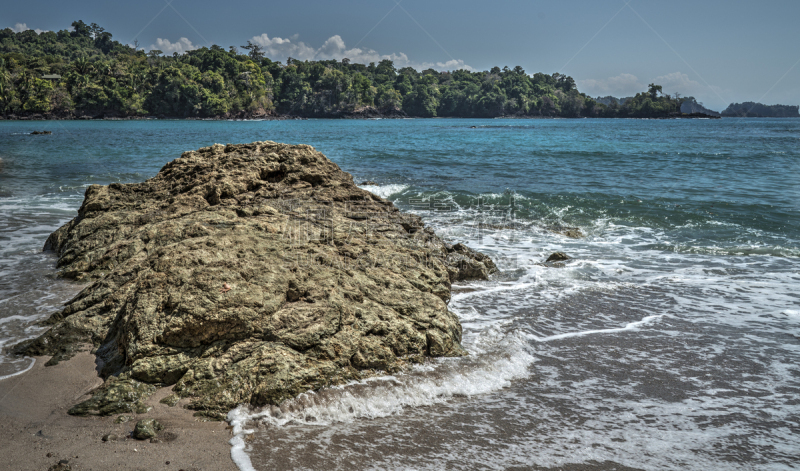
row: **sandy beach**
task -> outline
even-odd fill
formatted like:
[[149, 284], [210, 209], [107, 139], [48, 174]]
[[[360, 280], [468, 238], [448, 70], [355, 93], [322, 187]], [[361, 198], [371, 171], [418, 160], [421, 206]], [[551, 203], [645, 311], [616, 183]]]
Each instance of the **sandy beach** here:
[[[67, 411], [71, 406], [88, 397], [86, 393], [103, 383], [95, 371], [94, 356], [84, 352], [70, 360], [51, 367], [44, 367], [47, 358], [38, 358], [33, 368], [25, 373], [0, 381], [0, 470], [45, 470], [65, 459], [71, 470], [237, 470], [230, 457], [230, 433], [225, 422], [205, 422], [182, 407], [182, 402], [173, 407], [158, 402], [169, 393], [169, 388], [161, 388], [146, 403], [154, 407], [145, 415], [131, 414], [133, 420], [123, 423], [114, 423], [118, 416], [81, 418], [68, 415]], [[129, 438], [137, 419], [154, 418], [163, 424], [166, 439], [156, 443]], [[117, 434], [118, 439], [104, 442], [102, 438], [108, 434]]]

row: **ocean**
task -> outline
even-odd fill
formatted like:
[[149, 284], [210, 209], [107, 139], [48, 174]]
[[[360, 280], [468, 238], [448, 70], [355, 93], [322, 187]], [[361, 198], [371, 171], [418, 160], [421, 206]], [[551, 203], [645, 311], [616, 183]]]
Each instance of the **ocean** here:
[[[266, 140], [315, 146], [368, 189], [417, 214], [449, 242], [462, 242], [493, 257], [501, 270], [487, 281], [456, 284], [449, 307], [462, 321], [467, 358], [433, 360], [408, 372], [302, 395], [277, 409], [261, 412], [241, 407], [229, 413], [236, 432], [231, 453], [240, 469], [465, 469], [798, 469], [800, 458], [800, 119], [644, 120], [433, 120], [412, 120], [0, 122], [0, 348], [41, 333], [37, 323], [75, 295], [82, 286], [55, 277], [55, 254], [41, 252], [47, 235], [76, 215], [87, 185], [146, 180], [182, 152], [213, 144]], [[31, 367], [31, 359], [0, 356], [0, 378], [17, 375]], [[561, 264], [542, 263], [556, 250], [572, 257]], [[575, 240], [557, 232], [566, 227], [578, 227], [584, 236]], [[28, 135], [33, 130], [51, 130], [53, 135]]]

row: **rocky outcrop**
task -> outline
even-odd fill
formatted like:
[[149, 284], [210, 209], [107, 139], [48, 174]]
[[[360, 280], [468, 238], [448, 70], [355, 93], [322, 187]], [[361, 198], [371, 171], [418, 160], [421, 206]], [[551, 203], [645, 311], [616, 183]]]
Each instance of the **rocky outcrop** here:
[[720, 117], [720, 113], [706, 108], [700, 103], [699, 103], [692, 97], [683, 100], [680, 107], [680, 111], [682, 114], [695, 115], [700, 115], [712, 117]]
[[142, 183], [89, 187], [77, 217], [51, 235], [44, 248], [58, 252], [60, 275], [92, 283], [46, 322], [54, 326], [40, 337], [15, 347], [17, 352], [32, 355], [53, 355], [49, 365], [74, 354], [77, 345], [92, 344], [107, 381], [91, 399], [73, 408], [75, 414], [134, 412], [150, 389], [139, 384], [173, 385], [175, 395], [190, 399], [188, 407], [218, 419], [238, 404], [274, 405], [299, 393], [400, 369], [427, 356], [463, 356], [459, 319], [447, 309], [452, 281], [485, 278], [497, 269], [489, 258], [460, 244], [448, 246], [414, 215], [401, 213], [392, 203], [357, 187], [351, 176], [310, 146], [257, 142], [243, 145], [216, 145], [187, 153], [169, 163], [153, 178]]

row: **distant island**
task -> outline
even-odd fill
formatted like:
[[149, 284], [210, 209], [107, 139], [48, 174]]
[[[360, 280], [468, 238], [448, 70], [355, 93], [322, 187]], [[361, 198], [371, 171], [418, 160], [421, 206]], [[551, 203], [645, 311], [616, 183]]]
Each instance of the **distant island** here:
[[693, 97], [688, 97], [684, 99], [681, 105], [681, 113], [699, 113], [706, 114], [711, 116], [720, 117], [721, 115], [720, 113], [706, 108]]
[[390, 59], [364, 65], [347, 60], [304, 61], [288, 58], [285, 64], [268, 59], [260, 46], [249, 41], [244, 46], [224, 48], [216, 45], [169, 56], [158, 50], [146, 52], [111, 39], [113, 35], [98, 25], [74, 21], [71, 30], [37, 32], [29, 30], [16, 33], [8, 28], [0, 30], [0, 119], [185, 118], [200, 119], [285, 118], [454, 117], [469, 118], [517, 117], [522, 118], [547, 117], [650, 118], [709, 117], [708, 109], [683, 111], [687, 99], [663, 93], [661, 85], [650, 84], [647, 91], [622, 100], [596, 100], [577, 90], [574, 78], [562, 74], [526, 73], [520, 66], [476, 72], [461, 70], [440, 72], [432, 69], [420, 71], [407, 67], [397, 70]]
[[[800, 106], [782, 105], [767, 105], [753, 102], [737, 103], [733, 103], [720, 113], [706, 108], [692, 96], [679, 98], [680, 102], [680, 112], [685, 115], [706, 115], [714, 117], [800, 117]], [[594, 98], [596, 103], [611, 107], [615, 106], [620, 107], [624, 106], [636, 97], [631, 97], [617, 98], [612, 96], [598, 97]]]
[[732, 103], [720, 114], [724, 117], [800, 117], [799, 110], [800, 106], [780, 105], [765, 105], [760, 103], [748, 102], [742, 103]]

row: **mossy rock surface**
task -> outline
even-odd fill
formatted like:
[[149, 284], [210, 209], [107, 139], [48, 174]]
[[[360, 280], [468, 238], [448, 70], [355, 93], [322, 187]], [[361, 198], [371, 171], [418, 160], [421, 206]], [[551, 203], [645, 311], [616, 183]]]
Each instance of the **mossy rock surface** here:
[[182, 398], [176, 394], [171, 394], [161, 399], [159, 402], [169, 406], [172, 407], [176, 405], [180, 400]]
[[93, 397], [74, 406], [67, 412], [71, 415], [83, 416], [92, 415], [106, 416], [124, 413], [143, 413], [149, 410], [142, 402], [155, 392], [155, 386], [132, 380], [119, 380], [115, 378], [111, 378], [100, 388], [94, 391]]
[[156, 420], [151, 418], [140, 420], [137, 422], [133, 431], [133, 438], [140, 440], [144, 440], [154, 438], [163, 428], [162, 424]]
[[277, 144], [268, 141], [237, 145], [216, 145], [188, 152], [164, 166], [155, 177], [142, 183], [89, 187], [77, 217], [50, 235], [45, 248], [58, 252], [60, 275], [92, 283], [47, 322], [53, 327], [43, 335], [16, 348], [22, 354], [53, 355], [57, 361], [72, 356], [81, 344], [90, 344], [103, 362], [102, 376], [121, 375], [73, 410], [80, 414], [116, 414], [140, 411], [145, 391], [151, 385], [172, 385], [176, 396], [190, 398], [189, 407], [208, 417], [220, 418], [238, 404], [273, 405], [303, 392], [401, 369], [425, 356], [462, 356], [460, 322], [448, 309], [451, 281], [485, 279], [497, 269], [489, 258], [460, 244], [447, 245], [415, 215], [401, 213], [392, 203], [357, 187], [351, 176], [310, 146]]

